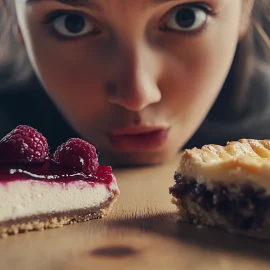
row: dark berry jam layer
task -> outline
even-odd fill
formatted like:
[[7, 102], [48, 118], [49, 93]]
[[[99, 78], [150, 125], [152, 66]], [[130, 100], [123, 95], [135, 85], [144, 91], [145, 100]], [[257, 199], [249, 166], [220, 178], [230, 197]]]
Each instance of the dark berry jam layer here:
[[176, 172], [174, 176], [175, 182], [174, 186], [170, 188], [170, 193], [176, 198], [180, 199], [187, 196], [195, 203], [203, 209], [207, 211], [216, 210], [218, 214], [223, 216], [235, 229], [239, 229], [246, 230], [262, 228], [267, 213], [270, 213], [270, 196], [266, 195], [266, 191], [264, 189], [256, 190], [251, 186], [248, 185], [242, 186], [240, 190], [236, 192], [230, 192], [226, 186], [219, 186], [211, 190], [207, 189], [205, 185], [197, 183], [196, 179], [190, 179], [183, 177]]
[[99, 166], [96, 172], [91, 174], [87, 175], [83, 173], [78, 173], [74, 172], [71, 168], [59, 165], [52, 160], [48, 158], [44, 163], [36, 164], [32, 163], [18, 164], [6, 164], [0, 165], [0, 183], [6, 182], [22, 180], [27, 180], [31, 179], [36, 180], [51, 182], [69, 182], [79, 180], [84, 180], [88, 182], [101, 183], [107, 184], [111, 183], [113, 179], [112, 172], [112, 168], [109, 166]]

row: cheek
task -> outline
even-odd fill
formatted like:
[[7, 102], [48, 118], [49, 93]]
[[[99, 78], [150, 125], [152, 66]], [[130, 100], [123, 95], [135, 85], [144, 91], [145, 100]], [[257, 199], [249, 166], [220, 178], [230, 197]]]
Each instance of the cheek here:
[[235, 14], [232, 14], [226, 19], [226, 15], [223, 15], [225, 18], [211, 22], [207, 30], [199, 35], [194, 37], [180, 37], [174, 36], [167, 45], [166, 50], [169, 56], [164, 64], [163, 87], [167, 89], [163, 94], [170, 102], [174, 108], [178, 108], [179, 113], [186, 119], [193, 120], [190, 118], [201, 120], [207, 113], [218, 95], [227, 76], [233, 60], [238, 41], [238, 30], [239, 26], [238, 19], [238, 12], [234, 11]]
[[[32, 63], [38, 76], [44, 87], [59, 108], [71, 122], [84, 122], [99, 115], [102, 110], [103, 106], [106, 101], [104, 91], [104, 79], [106, 75], [104, 71], [104, 64], [100, 56], [103, 55], [95, 50], [95, 54], [91, 54], [91, 46], [89, 44], [71, 43], [67, 46], [64, 42], [60, 42], [48, 37], [41, 40], [37, 32], [38, 29], [30, 29], [31, 35], [27, 49], [32, 56]], [[95, 47], [99, 48], [101, 47], [95, 44]]]

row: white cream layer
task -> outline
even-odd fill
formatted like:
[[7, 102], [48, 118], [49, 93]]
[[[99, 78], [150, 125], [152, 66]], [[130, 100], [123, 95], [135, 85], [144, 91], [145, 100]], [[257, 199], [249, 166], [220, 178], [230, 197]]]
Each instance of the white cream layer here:
[[77, 181], [64, 183], [52, 182], [48, 183], [43, 181], [31, 180], [27, 180], [23, 181], [13, 181], [1, 184], [0, 185], [0, 222], [40, 214], [45, 214], [55, 212], [61, 212], [71, 210], [82, 209], [101, 206], [100, 205], [105, 202], [113, 195], [113, 191], [118, 191], [116, 181], [112, 181], [108, 187], [108, 185], [96, 183], [92, 185], [84, 181]]

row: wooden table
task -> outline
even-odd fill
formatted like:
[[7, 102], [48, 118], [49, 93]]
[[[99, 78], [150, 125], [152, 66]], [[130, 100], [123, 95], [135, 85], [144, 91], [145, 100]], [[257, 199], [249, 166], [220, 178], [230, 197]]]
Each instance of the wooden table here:
[[121, 195], [109, 216], [103, 219], [56, 229], [19, 235], [0, 240], [0, 270], [55, 270], [124, 269], [156, 269], [211, 270], [218, 269], [227, 270], [249, 270], [254, 269], [259, 270], [270, 269], [270, 243], [250, 239], [211, 229], [198, 229], [193, 226], [186, 224], [177, 225], [175, 213], [176, 209], [170, 202], [171, 197], [168, 193], [168, 187], [173, 183], [172, 176], [177, 164], [177, 160], [161, 166], [119, 171], [115, 171], [121, 191]]

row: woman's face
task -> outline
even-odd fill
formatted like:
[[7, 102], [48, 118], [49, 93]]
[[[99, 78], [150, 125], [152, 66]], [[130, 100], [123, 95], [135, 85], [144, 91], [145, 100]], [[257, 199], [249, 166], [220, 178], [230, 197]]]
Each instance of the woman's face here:
[[218, 95], [230, 68], [238, 41], [244, 26], [242, 0], [206, 0], [202, 2], [187, 0], [15, 0], [18, 20], [25, 46], [34, 69], [49, 95], [74, 129], [85, 139], [94, 144], [110, 163], [145, 164], [163, 162], [175, 153], [191, 137], [203, 120]]

